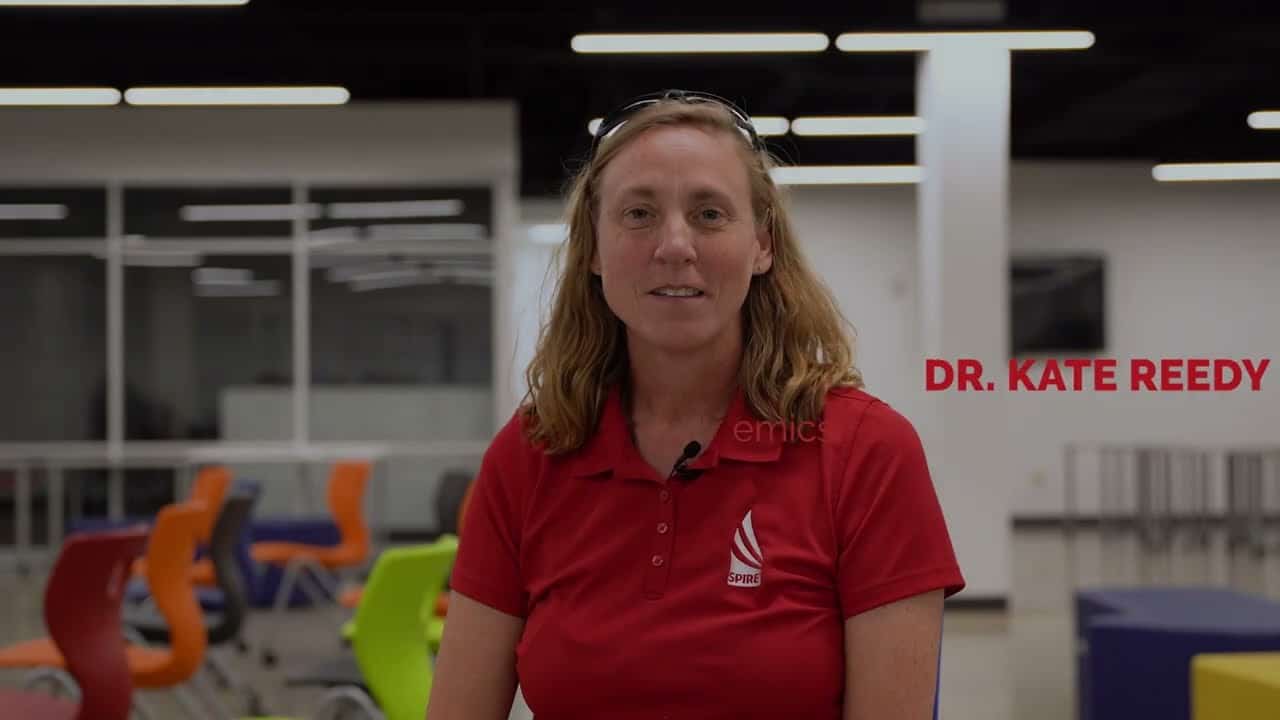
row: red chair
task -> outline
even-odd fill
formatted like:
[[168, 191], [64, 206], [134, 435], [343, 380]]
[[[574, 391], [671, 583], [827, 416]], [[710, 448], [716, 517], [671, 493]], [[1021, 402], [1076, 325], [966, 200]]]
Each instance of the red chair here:
[[145, 549], [148, 535], [146, 527], [73, 536], [65, 541], [47, 584], [44, 597], [44, 617], [50, 636], [65, 659], [67, 670], [79, 692], [79, 703], [34, 692], [0, 690], [0, 715], [27, 720], [128, 720], [133, 700], [133, 685], [127, 659], [121, 617], [123, 589], [130, 575], [131, 564]]
[[[126, 643], [124, 649], [127, 667], [134, 687], [146, 690], [170, 690], [189, 717], [205, 717], [192, 693], [200, 694], [199, 700], [216, 708], [217, 696], [209, 694], [197, 673], [204, 661], [207, 644], [207, 633], [190, 578], [190, 569], [195, 552], [195, 538], [208, 513], [204, 503], [198, 500], [168, 505], [157, 516], [146, 545], [149, 590], [170, 631], [169, 643], [165, 648]], [[67, 668], [67, 659], [52, 637], [34, 639], [0, 648], [0, 669], [34, 669], [33, 676], [43, 673], [45, 677], [56, 677], [59, 670]], [[113, 621], [121, 638], [126, 637], [118, 614]], [[134, 701], [147, 717], [151, 717], [138, 698]], [[127, 577], [130, 571], [126, 567], [122, 576]]]

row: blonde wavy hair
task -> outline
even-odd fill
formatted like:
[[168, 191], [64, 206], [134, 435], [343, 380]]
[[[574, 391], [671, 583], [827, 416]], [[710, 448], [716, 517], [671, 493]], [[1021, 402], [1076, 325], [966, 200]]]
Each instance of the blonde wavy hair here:
[[627, 144], [651, 127], [689, 125], [726, 133], [741, 141], [741, 155], [749, 175], [754, 216], [771, 233], [773, 260], [769, 271], [753, 276], [743, 307], [743, 352], [737, 377], [750, 410], [763, 421], [819, 421], [827, 392], [834, 386], [861, 388], [864, 381], [853, 360], [853, 329], [840, 312], [833, 295], [804, 259], [780, 192], [769, 173], [778, 163], [770, 153], [755, 150], [727, 109], [717, 103], [662, 100], [639, 111], [601, 142], [596, 153], [570, 182], [566, 211], [568, 240], [556, 250], [552, 269], [561, 267], [548, 321], [540, 329], [535, 354], [525, 373], [528, 389], [520, 407], [527, 439], [552, 454], [580, 449], [594, 432], [611, 384], [628, 380], [629, 364], [625, 326], [606, 303], [599, 277], [589, 267], [595, 251], [600, 178], [605, 167]]

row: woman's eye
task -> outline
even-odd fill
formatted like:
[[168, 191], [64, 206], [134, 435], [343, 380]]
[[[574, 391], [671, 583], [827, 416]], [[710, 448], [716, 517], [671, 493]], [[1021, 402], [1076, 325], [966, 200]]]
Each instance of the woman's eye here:
[[639, 222], [649, 219], [650, 215], [649, 211], [644, 208], [632, 208], [624, 211], [624, 216], [627, 220]]
[[714, 208], [707, 208], [699, 211], [699, 217], [702, 221], [712, 223], [717, 223], [725, 219], [725, 214], [719, 210]]

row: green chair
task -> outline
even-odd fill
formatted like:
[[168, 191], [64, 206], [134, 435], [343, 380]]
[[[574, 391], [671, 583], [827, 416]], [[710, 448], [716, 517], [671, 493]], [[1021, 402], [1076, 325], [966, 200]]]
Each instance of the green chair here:
[[[334, 672], [334, 662], [321, 664], [312, 672], [291, 676], [288, 685], [318, 685], [331, 687], [320, 702], [315, 717], [324, 717], [345, 707], [357, 709], [370, 718], [390, 720], [421, 720], [425, 715], [433, 674], [433, 658], [423, 611], [433, 609], [451, 568], [458, 548], [457, 537], [446, 536], [429, 545], [384, 550], [376, 560], [354, 619], [350, 640], [358, 677], [351, 677], [352, 673]], [[340, 660], [337, 666], [350, 663]]]
[[[430, 649], [433, 657], [438, 653], [444, 629], [445, 618], [436, 615], [432, 604], [424, 602], [422, 613], [422, 619]], [[356, 628], [356, 621], [352, 619], [343, 624], [340, 631], [342, 639], [349, 643], [354, 635]]]

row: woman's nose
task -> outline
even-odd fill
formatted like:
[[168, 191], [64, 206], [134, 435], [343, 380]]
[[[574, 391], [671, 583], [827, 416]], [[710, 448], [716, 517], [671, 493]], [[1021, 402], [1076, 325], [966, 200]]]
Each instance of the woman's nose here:
[[676, 217], [664, 223], [660, 234], [658, 246], [655, 255], [657, 259], [670, 262], [692, 261], [696, 256], [693, 230], [683, 217]]

